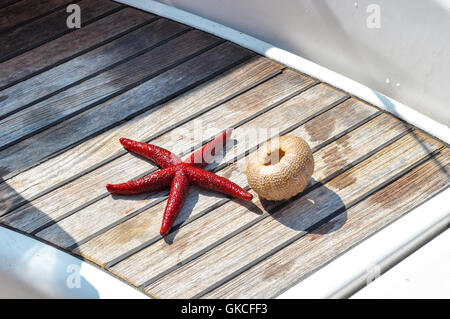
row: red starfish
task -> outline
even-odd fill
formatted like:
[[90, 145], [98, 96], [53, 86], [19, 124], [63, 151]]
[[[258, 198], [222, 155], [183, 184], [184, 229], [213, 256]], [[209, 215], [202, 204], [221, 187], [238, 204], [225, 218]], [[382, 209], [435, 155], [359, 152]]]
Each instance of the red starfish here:
[[134, 194], [159, 190], [171, 185], [170, 195], [164, 213], [160, 234], [164, 236], [168, 233], [183, 205], [189, 189], [190, 184], [192, 184], [229, 195], [247, 200], [251, 200], [253, 196], [236, 184], [223, 177], [217, 175], [202, 168], [209, 164], [217, 149], [223, 149], [231, 133], [231, 129], [228, 129], [218, 137], [204, 146], [203, 148], [193, 153], [184, 161], [170, 151], [155, 145], [139, 142], [124, 138], [120, 139], [121, 144], [129, 150], [153, 161], [163, 169], [139, 179], [119, 184], [108, 184], [106, 187], [110, 193], [123, 195]]

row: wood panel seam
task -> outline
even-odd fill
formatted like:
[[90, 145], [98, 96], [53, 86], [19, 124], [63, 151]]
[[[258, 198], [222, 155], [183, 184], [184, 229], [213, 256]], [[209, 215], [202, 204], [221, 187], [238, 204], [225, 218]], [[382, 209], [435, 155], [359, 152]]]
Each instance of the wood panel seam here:
[[[289, 200], [281, 203], [262, 215], [239, 228], [212, 245], [207, 246], [208, 250], [204, 249], [201, 254], [197, 255], [193, 258], [188, 257], [189, 262], [208, 252], [208, 251], [242, 232], [250, 227], [255, 225], [272, 214], [286, 206], [290, 203], [306, 195], [335, 178], [374, 155], [386, 147], [394, 143], [412, 131], [410, 130], [406, 130], [370, 152], [360, 157], [343, 168], [328, 176], [322, 181], [309, 186], [300, 194], [295, 196]], [[142, 286], [146, 286], [164, 277], [158, 275], [142, 284]], [[181, 265], [171, 270], [173, 271], [181, 267]], [[184, 262], [183, 265], [187, 263], [188, 262]], [[318, 149], [313, 152], [319, 151]], [[221, 240], [225, 238], [226, 237], [226, 240]], [[247, 185], [247, 191], [249, 188]]]
[[[149, 142], [177, 128], [190, 120], [215, 108], [231, 100], [265, 82], [280, 74], [282, 70], [279, 70], [256, 82], [215, 103], [205, 109], [193, 114], [192, 116], [184, 119], [158, 132], [143, 140], [145, 142]], [[85, 175], [115, 160], [128, 153], [125, 149], [106, 159], [59, 183], [32, 197], [27, 200], [17, 204], [0, 216], [2, 217], [11, 213], [28, 202], [33, 201]], [[249, 55], [217, 73], [206, 78], [196, 85], [202, 84], [239, 65], [253, 57]], [[167, 99], [150, 106], [155, 107], [167, 102], [176, 97], [176, 96]], [[34, 166], [36, 166], [44, 162], [43, 160]], [[79, 144], [78, 142], [76, 145], [71, 145], [68, 149]], [[96, 199], [99, 200], [106, 196], [103, 196]], [[62, 151], [52, 156], [52, 157], [61, 153]], [[110, 129], [110, 126], [104, 130]], [[123, 121], [118, 122], [120, 125]], [[179, 94], [182, 94], [186, 91], [184, 91]], [[62, 150], [67, 152], [67, 149]], [[149, 110], [147, 107], [145, 111]], [[193, 88], [188, 88], [188, 90]], [[84, 141], [83, 139], [80, 143]], [[106, 191], [105, 194], [108, 195]]]
[[[69, 29], [38, 43], [26, 48], [24, 48], [0, 58], [0, 64], [11, 59], [45, 44], [76, 30], [77, 29]], [[125, 8], [125, 5], [121, 5], [108, 11], [84, 23], [85, 26], [97, 21], [107, 16], [115, 13]], [[28, 22], [19, 26], [11, 28], [12, 29], [5, 32], [5, 33], [9, 32], [14, 29], [25, 26], [27, 24], [38, 20], [58, 11], [58, 10], [55, 11], [42, 16], [37, 19]], [[82, 0], [78, 0], [75, 2], [79, 2]]]
[[[155, 237], [124, 254], [105, 264], [105, 268], [110, 268], [139, 251], [151, 245], [162, 238], [161, 236], [155, 236]], [[310, 116], [296, 124], [280, 132], [280, 135], [285, 135], [330, 109], [346, 101], [349, 97], [344, 97], [332, 103], [327, 107]], [[182, 222], [181, 224], [173, 226], [171, 233], [203, 216], [209, 212], [223, 205], [231, 200], [231, 198], [226, 198], [214, 204]], [[369, 120], [366, 118], [346, 130], [342, 133], [335, 135], [325, 142], [312, 149], [316, 152], [345, 135], [358, 128], [368, 122]], [[212, 170], [215, 173], [233, 164], [238, 160], [246, 156], [257, 149], [262, 144], [266, 141], [264, 141], [228, 161], [228, 162], [221, 164]], [[391, 144], [408, 133], [402, 133], [395, 137], [395, 139], [389, 141]], [[381, 112], [376, 112], [368, 118], [373, 119], [381, 114]], [[152, 206], [152, 207], [165, 200], [168, 197], [166, 196]], [[333, 178], [345, 171], [339, 171], [339, 174], [333, 175]], [[249, 190], [250, 188], [247, 184], [244, 189]], [[72, 245], [71, 249], [75, 249], [77, 245]], [[87, 241], [77, 243], [79, 246]], [[312, 189], [307, 192], [314, 190]], [[146, 210], [150, 208], [149, 206]]]
[[393, 176], [357, 198], [353, 200], [347, 205], [343, 206], [327, 216], [312, 225], [302, 232], [292, 237], [251, 262], [240, 268], [192, 297], [190, 298], [195, 299], [200, 298], [209, 293], [258, 264], [279, 251], [285, 248], [315, 229], [321, 226], [330, 220], [336, 217], [365, 199], [376, 193], [414, 169], [420, 166], [440, 153], [441, 148], [439, 148], [428, 154], [418, 161], [409, 166]]
[[[94, 107], [114, 98], [137, 86], [158, 76], [159, 75], [172, 69], [211, 49], [225, 42], [225, 40], [220, 41], [220, 40], [194, 53], [187, 56], [156, 72], [151, 73], [142, 79], [132, 83], [115, 92], [104, 97], [79, 109], [48, 124], [42, 126], [38, 128], [31, 132], [24, 134], [17, 138], [0, 146], [0, 152], [12, 146], [37, 134], [63, 122]], [[192, 30], [186, 30], [179, 33], [188, 32]]]
[[[352, 245], [351, 245], [346, 249], [312, 271], [307, 274], [300, 277], [290, 285], [279, 291], [274, 297], [275, 298], [296, 285], [302, 281], [306, 279], [324, 267], [329, 264], [355, 247], [362, 242], [358, 242]], [[399, 219], [405, 216], [417, 208], [421, 206], [424, 202], [420, 202], [409, 209], [404, 213], [400, 216], [382, 227], [375, 232], [371, 234], [363, 239], [366, 240], [373, 236]], [[450, 187], [449, 184], [435, 193], [428, 197], [426, 201], [428, 201], [440, 194], [446, 190]], [[432, 161], [432, 158], [428, 159]], [[375, 193], [370, 196], [377, 194]], [[421, 164], [425, 165], [426, 163]]]
[[[141, 23], [126, 30], [105, 40], [99, 42], [94, 45], [65, 58], [62, 59], [50, 65], [38, 70], [31, 73], [19, 79], [13, 81], [1, 87], [0, 88], [0, 92], [11, 87], [49, 70], [80, 56], [85, 54], [98, 48], [122, 37], [139, 29], [160, 19], [161, 17], [155, 16], [142, 23]], [[0, 116], [0, 120], [14, 113], [14, 111]], [[38, 47], [28, 50], [29, 52]], [[67, 85], [65, 88], [68, 89]]]
[[[232, 128], [236, 128], [257, 117], [267, 112], [301, 93], [318, 84], [318, 82], [314, 82], [302, 88], [297, 90], [286, 97], [266, 107], [232, 126]], [[44, 229], [53, 225], [85, 208], [102, 199], [112, 195], [105, 191], [103, 194], [87, 202], [81, 208], [79, 207], [57, 218], [38, 228], [30, 233], [34, 235], [38, 233]], [[152, 173], [158, 169], [154, 168], [134, 177], [133, 179], [137, 179]], [[208, 138], [194, 146], [194, 150], [199, 148], [213, 137]], [[180, 153], [179, 156], [182, 157], [190, 153], [191, 149], [185, 151]], [[153, 206], [153, 201], [143, 210], [144, 207], [138, 210], [140, 212], [145, 210]], [[267, 81], [272, 78], [280, 74], [279, 72], [278, 74], [273, 76], [266, 80]]]

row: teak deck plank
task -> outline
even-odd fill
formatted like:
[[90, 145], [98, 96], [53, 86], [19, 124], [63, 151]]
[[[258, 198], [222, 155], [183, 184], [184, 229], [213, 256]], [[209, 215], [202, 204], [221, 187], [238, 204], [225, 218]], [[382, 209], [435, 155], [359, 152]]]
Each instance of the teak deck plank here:
[[[206, 192], [201, 192], [197, 195], [194, 191], [187, 199], [187, 208], [183, 209], [176, 224], [181, 224], [189, 213], [193, 217], [201, 216], [205, 212], [210, 212], [203, 217], [194, 221], [170, 234], [167, 238], [172, 244], [168, 245], [162, 240], [124, 261], [112, 270], [126, 268], [133, 263], [136, 269], [142, 270], [142, 274], [146, 274], [150, 277], [155, 276], [172, 267], [213, 243], [239, 229], [245, 221], [258, 219], [263, 211], [256, 204], [247, 204], [240, 201], [224, 202], [222, 197]], [[154, 207], [134, 220], [125, 223], [84, 245], [76, 249], [85, 257], [91, 259], [93, 255], [96, 263], [103, 264], [105, 260], [109, 260], [135, 248], [136, 241], [140, 238], [143, 244], [151, 236], [147, 234], [151, 231], [157, 232], [158, 221], [161, 217], [159, 213], [164, 206]], [[314, 176], [317, 180], [322, 181], [347, 163], [343, 160], [351, 161], [361, 153], [368, 152], [382, 143], [387, 141], [401, 132], [403, 128], [397, 120], [390, 125], [385, 125], [393, 130], [382, 134], [373, 144], [367, 144], [367, 137], [361, 138], [361, 133], [355, 134], [356, 138], [349, 137], [358, 147], [356, 153], [348, 152], [340, 163], [336, 165], [335, 170], [329, 170], [326, 175], [323, 168], [318, 170]], [[247, 185], [245, 171], [247, 156], [217, 173], [227, 177], [243, 186]], [[373, 135], [369, 133], [374, 126], [365, 125], [357, 132], [362, 132], [373, 138]], [[318, 163], [321, 162], [322, 153], [330, 151], [331, 145], [315, 153]], [[164, 255], [165, 261], [163, 266], [154, 263], [154, 260]], [[100, 261], [98, 256], [106, 253], [109, 254]], [[320, 116], [309, 123], [321, 122]], [[339, 141], [331, 143], [332, 147], [343, 143]], [[310, 136], [320, 136], [320, 130]], [[246, 207], [248, 211], [242, 213], [242, 206]], [[154, 269], [154, 265], [158, 265], [159, 269]], [[235, 217], [233, 211], [238, 213]], [[140, 268], [144, 265], [145, 270]], [[298, 134], [288, 133], [294, 135]]]
[[[0, 70], [0, 88], [8, 87], [46, 70], [64, 62], [88, 50], [92, 50], [111, 41], [131, 30], [156, 16], [131, 8], [125, 8], [125, 9], [100, 19], [92, 23], [33, 49], [2, 63]], [[95, 64], [85, 64], [84, 68], [93, 67], [98, 67], [97, 65], [103, 63], [103, 57]], [[140, 41], [145, 41], [148, 35]], [[111, 48], [109, 48], [107, 53], [111, 53]], [[60, 83], [54, 81], [54, 86]], [[71, 78], [75, 75], [71, 73]]]
[[[197, 297], [206, 292], [215, 284], [239, 271], [254, 261], [300, 233], [303, 234], [311, 226], [349, 204], [365, 193], [426, 156], [432, 151], [439, 148], [439, 144], [430, 139], [423, 139], [417, 140], [415, 135], [410, 134], [385, 148], [367, 160], [308, 193], [289, 202], [283, 207], [258, 223], [243, 231], [189, 263], [159, 280], [149, 285], [146, 289], [153, 294], [165, 298], [182, 298]], [[144, 278], [140, 276], [138, 282], [142, 282]]]
[[[230, 201], [222, 206], [215, 209], [203, 217], [192, 222], [176, 231], [168, 236], [169, 246], [163, 239], [111, 268], [119, 276], [125, 275], [132, 282], [143, 283], [136, 277], [153, 278], [191, 258], [213, 243], [219, 242], [248, 223], [258, 220], [262, 214], [274, 206], [275, 202], [263, 201], [263, 205], [255, 198], [252, 203], [244, 203], [240, 201]], [[313, 176], [315, 183], [311, 183], [310, 187], [318, 182], [322, 182], [347, 165], [406, 131], [404, 125], [391, 117], [384, 115], [373, 120], [340, 139], [314, 153], [317, 168]], [[109, 251], [108, 259], [135, 248], [127, 242], [135, 243], [138, 238], [149, 237], [148, 233], [154, 229], [157, 230], [157, 222], [160, 218], [161, 207], [156, 207], [135, 219], [121, 225], [114, 230], [77, 248], [77, 251], [82, 252], [83, 257], [91, 259], [94, 254], [96, 263], [103, 264], [97, 256]], [[188, 197], [187, 204], [191, 199], [194, 203], [184, 210], [192, 210], [191, 216], [200, 213], [220, 202], [205, 191], [197, 196], [193, 194]], [[243, 186], [247, 184], [245, 172], [247, 157], [220, 171], [219, 174], [227, 177]], [[322, 135], [319, 128], [310, 137], [293, 132], [289, 134], [305, 137], [307, 141]], [[339, 156], [341, 160], [333, 162], [333, 168], [327, 169], [326, 164], [330, 159], [331, 154], [335, 157]], [[320, 116], [308, 123], [319, 124], [324, 116]], [[341, 113], [342, 123], [347, 118]], [[161, 258], [165, 260], [162, 264], [156, 261]], [[374, 132], [381, 125], [383, 130]], [[183, 210], [180, 215], [187, 215]], [[337, 148], [340, 152], [336, 154]], [[320, 128], [320, 124], [315, 127]]]
[[137, 85], [141, 82], [157, 75], [174, 64], [179, 63], [190, 56], [219, 43], [222, 40], [199, 31], [191, 31], [150, 51], [116, 67], [100, 74], [64, 91], [14, 114], [0, 121], [0, 146], [11, 145], [33, 134], [86, 109], [111, 98], [115, 95]]
[[[363, 240], [449, 186], [450, 151], [447, 146], [392, 116], [320, 81], [294, 71], [220, 38], [161, 17], [106, 0], [72, 2], [82, 7], [82, 29], [67, 29], [67, 0], [5, 2], [0, 0], [0, 29], [6, 30], [0, 40], [0, 203], [0, 224], [61, 248], [77, 256], [87, 259], [152, 296], [167, 298], [267, 298], [276, 296]], [[251, 203], [193, 187], [169, 235], [164, 238], [158, 234], [169, 190], [134, 196], [116, 196], [108, 193], [104, 185], [136, 178], [157, 170], [155, 165], [123, 149], [118, 140], [124, 137], [160, 145], [183, 157], [227, 128], [233, 128], [232, 142], [208, 169], [235, 182], [255, 195]], [[272, 202], [260, 199], [248, 185], [245, 172], [249, 157], [263, 143], [277, 135], [302, 136], [312, 148], [315, 160], [315, 171], [306, 191], [286, 201]]]
[[120, 124], [122, 121], [130, 119], [185, 92], [196, 85], [208, 80], [251, 55], [249, 51], [230, 43], [224, 43], [191, 59], [133, 88], [115, 97], [67, 120], [10, 147], [0, 152], [2, 163], [0, 169], [5, 180], [17, 175], [20, 171], [64, 150]]
[[[144, 26], [109, 43], [40, 74], [2, 91], [1, 94], [9, 98], [4, 100], [0, 115], [4, 117], [16, 111], [13, 115], [6, 119], [26, 113], [27, 109], [18, 114], [16, 112], [33, 105], [34, 108], [43, 107], [52, 101], [58, 101], [58, 97], [64, 97], [71, 92], [79, 92], [94, 80], [102, 82], [102, 77], [110, 76], [109, 73], [121, 68], [121, 62], [126, 62], [130, 65], [129, 59], [145, 52], [172, 37], [186, 31], [187, 27], [160, 18], [160, 20]], [[143, 16], [138, 16], [138, 20], [148, 20]], [[152, 53], [148, 52], [147, 57]]]
[[[35, 47], [66, 33], [71, 32], [77, 29], [69, 29], [66, 24], [66, 20], [69, 14], [65, 7], [57, 11], [39, 19], [13, 29], [4, 32], [0, 38], [0, 61], [4, 61]], [[105, 0], [97, 0], [95, 1], [83, 0], [76, 3], [81, 7], [81, 24], [82, 26], [93, 21], [98, 18], [110, 13], [114, 12], [122, 6], [121, 4]], [[29, 7], [21, 10], [25, 13], [32, 12]], [[73, 3], [73, 1], [61, 1], [67, 3]], [[5, 10], [12, 8], [13, 6], [2, 9]], [[22, 5], [20, 1], [17, 5]], [[29, 2], [35, 2], [34, 0]]]
[[[77, 1], [61, 0], [23, 0], [18, 2], [0, 10], [0, 32], [3, 32], [8, 29], [12, 28], [25, 22], [36, 18], [61, 7]], [[3, 0], [0, 4], [0, 6], [4, 6], [11, 2], [11, 0]]]
[[[74, 244], [129, 213], [138, 209], [155, 200], [160, 193], [145, 194], [127, 197], [108, 196], [80, 211], [37, 233], [37, 236], [61, 246], [66, 247]], [[212, 110], [197, 117], [194, 121], [199, 121], [204, 129], [210, 126], [212, 135], [216, 134], [226, 128], [235, 125], [241, 119], [246, 118], [282, 100], [313, 81], [292, 72], [287, 72], [265, 82], [255, 88], [241, 95], [227, 103], [222, 104], [220, 108]], [[181, 154], [189, 152], [191, 148], [212, 136], [201, 136], [205, 133], [195, 132], [195, 126], [191, 121], [152, 141], [156, 144], [171, 150], [176, 154]], [[128, 180], [143, 174], [156, 167], [136, 156], [128, 155], [108, 164], [111, 183], [120, 181], [117, 171], [125, 171], [128, 175], [119, 176]], [[86, 224], [82, 227], [77, 227], [79, 219], [86, 221], [93, 219], [91, 223]], [[99, 216], [97, 211], [109, 211], [107, 216]], [[130, 167], [134, 168], [130, 175]]]
[[[232, 97], [237, 94], [280, 72], [280, 67], [264, 59], [258, 57], [250, 60], [211, 80], [194, 90], [190, 91], [135, 118], [67, 151], [39, 166], [39, 170], [33, 169], [17, 176], [6, 183], [17, 191], [21, 185], [29, 185], [35, 178], [41, 182], [20, 191], [21, 197], [30, 198], [48, 188], [71, 178], [79, 173], [100, 165], [107, 158], [113, 159], [119, 155], [128, 156], [117, 139], [123, 136], [138, 140], [145, 140], [162, 133], [166, 130], [166, 134], [170, 134], [170, 128], [201, 112], [205, 112], [225, 99]], [[38, 224], [43, 225], [67, 212], [80, 206], [88, 200], [105, 193], [104, 187], [110, 180], [109, 166], [103, 168], [99, 168], [35, 200], [31, 200], [27, 203], [2, 219], [2, 221], [14, 227], [28, 231], [32, 231], [31, 224], [37, 223], [36, 219], [43, 218]], [[129, 178], [129, 171], [125, 170], [118, 176], [117, 180]], [[10, 205], [3, 207], [4, 211], [12, 207], [13, 203], [18, 204], [11, 196], [9, 199]], [[160, 120], [152, 121], [153, 117]], [[55, 202], [55, 197], [60, 199]]]
[[[283, 124], [286, 128], [302, 119], [307, 117], [325, 108], [330, 104], [338, 100], [345, 95], [344, 94], [321, 85], [310, 89], [235, 129], [231, 138], [240, 142], [227, 151], [223, 161], [228, 157], [233, 161], [230, 155], [233, 154], [237, 155], [246, 151], [251, 144], [244, 141], [245, 133], [254, 128], [259, 128], [261, 123], [267, 124], [267, 119], [278, 117], [281, 118], [286, 115], [297, 111], [297, 117], [286, 117]], [[99, 239], [87, 244], [88, 250], [97, 256], [95, 258], [98, 262], [100, 254], [107, 254], [101, 259], [101, 264], [105, 264], [115, 258], [149, 239], [158, 235], [158, 231], [159, 223], [166, 201], [164, 201], [144, 212], [138, 217], [119, 225], [116, 230], [112, 230]], [[226, 197], [217, 193], [202, 191], [198, 194], [197, 189], [191, 193], [186, 201], [185, 207], [181, 212], [175, 224], [178, 225], [189, 215], [194, 215], [217, 202], [221, 201]], [[110, 247], [111, 240], [120, 233], [124, 234], [123, 229], [134, 229], [135, 229], [133, 238], [124, 238], [122, 235], [115, 249], [106, 249], [105, 246]], [[218, 172], [219, 175], [226, 175], [229, 170], [227, 168]], [[264, 134], [257, 137], [260, 141], [264, 139]], [[95, 249], [95, 245], [99, 245], [105, 249]], [[310, 108], [304, 106], [315, 103], [314, 107]], [[84, 252], [86, 245], [77, 250]], [[88, 258], [93, 258], [88, 254], [82, 253]], [[234, 182], [241, 183], [240, 179]], [[209, 164], [210, 169], [214, 164]], [[358, 118], [358, 113], [354, 118]], [[149, 217], [152, 221], [148, 221]]]
[[316, 270], [380, 229], [394, 221], [428, 199], [435, 194], [449, 186], [448, 176], [443, 170], [450, 171], [450, 152], [448, 148], [440, 154], [394, 182], [382, 190], [337, 216], [292, 244], [227, 283], [204, 296], [206, 298], [272, 298], [278, 295]]

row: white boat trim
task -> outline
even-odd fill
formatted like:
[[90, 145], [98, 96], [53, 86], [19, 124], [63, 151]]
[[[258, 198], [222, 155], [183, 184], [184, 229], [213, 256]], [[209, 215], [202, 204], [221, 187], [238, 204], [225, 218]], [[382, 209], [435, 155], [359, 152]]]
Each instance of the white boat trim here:
[[[279, 298], [317, 298], [348, 297], [363, 287], [366, 283], [368, 269], [374, 265], [379, 265], [382, 273], [416, 250], [425, 243], [448, 227], [450, 220], [450, 189], [442, 193], [430, 200], [345, 254], [300, 283], [279, 296]], [[286, 66], [316, 78], [380, 108], [400, 118], [450, 145], [450, 128], [381, 93], [351, 79], [294, 54], [244, 33], [221, 24], [191, 13], [153, 0], [142, 1], [138, 0], [117, 0], [120, 2], [190, 26], [212, 34], [235, 43], [278, 62]]]
[[267, 57], [291, 68], [309, 75], [338, 88], [366, 101], [398, 117], [436, 137], [450, 145], [450, 128], [433, 120], [405, 105], [349, 78], [328, 69], [306, 59], [239, 31], [183, 10], [152, 0], [143, 1], [139, 0], [117, 0], [120, 2], [158, 15], [193, 27], [199, 29], [235, 43]]
[[2, 247], [0, 255], [0, 298], [55, 298], [72, 299], [77, 298], [90, 299], [105, 298], [138, 299], [149, 298], [148, 296], [102, 270], [63, 251], [18, 232], [0, 226], [0, 242]]
[[447, 189], [401, 218], [364, 241], [285, 292], [277, 297], [281, 299], [302, 298], [344, 298], [349, 297], [370, 283], [405, 258], [413, 253], [425, 243], [434, 238], [447, 229], [450, 223], [450, 189]]
[[420, 249], [409, 256], [366, 287], [359, 291], [350, 298], [354, 299], [396, 299], [400, 298], [405, 299], [450, 299], [450, 229], [447, 229]]

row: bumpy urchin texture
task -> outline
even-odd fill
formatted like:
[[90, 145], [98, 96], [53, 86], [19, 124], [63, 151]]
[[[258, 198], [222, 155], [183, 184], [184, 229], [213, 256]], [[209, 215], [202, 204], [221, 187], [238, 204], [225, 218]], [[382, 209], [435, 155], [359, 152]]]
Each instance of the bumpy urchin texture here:
[[250, 187], [257, 192], [259, 196], [269, 200], [282, 200], [290, 198], [303, 191], [309, 183], [314, 170], [314, 159], [311, 149], [305, 140], [300, 137], [294, 136], [283, 136], [270, 141], [260, 147], [257, 151], [250, 159], [247, 168], [246, 174]]

